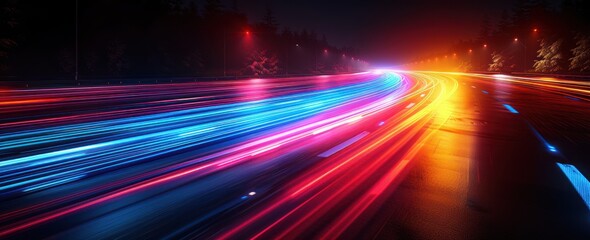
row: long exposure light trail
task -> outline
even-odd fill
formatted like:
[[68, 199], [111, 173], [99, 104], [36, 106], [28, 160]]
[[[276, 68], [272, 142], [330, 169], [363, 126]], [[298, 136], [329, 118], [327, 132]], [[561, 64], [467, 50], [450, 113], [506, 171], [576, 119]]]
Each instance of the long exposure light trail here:
[[[172, 150], [177, 151], [184, 148], [249, 132], [300, 119], [347, 102], [353, 99], [359, 101], [366, 98], [364, 90], [368, 87], [386, 88], [385, 81], [374, 81], [367, 84], [378, 84], [383, 86], [368, 86], [362, 85], [330, 90], [315, 94], [299, 94], [243, 104], [223, 108], [203, 109], [196, 111], [186, 111], [167, 113], [163, 116], [148, 116], [137, 119], [127, 119], [87, 124], [70, 127], [26, 132], [25, 134], [13, 134], [0, 137], [3, 141], [0, 145], [0, 150], [10, 151], [15, 148], [30, 148], [40, 144], [73, 140], [96, 135], [121, 131], [126, 133], [99, 138], [105, 140], [98, 143], [0, 161], [0, 172], [4, 173], [1, 182], [0, 192], [27, 185], [23, 190], [40, 189], [36, 182], [49, 187], [48, 181], [58, 181], [62, 183], [73, 175], [80, 176], [160, 155]], [[237, 113], [245, 115], [233, 118], [226, 116]], [[303, 103], [292, 99], [307, 99]], [[134, 135], [127, 134], [129, 130], [134, 131]], [[191, 125], [196, 122], [202, 122], [202, 124]], [[376, 97], [381, 92], [375, 92]], [[60, 169], [54, 169], [58, 164]]]
[[[133, 86], [141, 90], [129, 94], [132, 88], [127, 86], [110, 87], [6, 91], [1, 101], [23, 106], [3, 110], [9, 117], [0, 121], [0, 128], [5, 130], [0, 136], [0, 196], [12, 205], [0, 214], [0, 237], [29, 231], [66, 220], [80, 212], [96, 211], [128, 198], [149, 198], [192, 182], [199, 183], [206, 176], [238, 171], [255, 176], [257, 167], [280, 162], [308, 166], [299, 171], [286, 171], [280, 192], [270, 195], [262, 191], [250, 191], [243, 199], [270, 196], [253, 208], [230, 221], [218, 224], [202, 232], [187, 230], [203, 220], [181, 227], [175, 235], [211, 234], [221, 238], [233, 236], [293, 236], [321, 221], [344, 200], [357, 199], [338, 214], [347, 220], [335, 220], [325, 228], [324, 237], [337, 237], [362, 215], [374, 210], [380, 199], [389, 194], [407, 168], [422, 144], [448, 117], [448, 113], [439, 111], [447, 98], [456, 90], [458, 83], [452, 76], [439, 74], [403, 73], [382, 70], [377, 72], [321, 77], [252, 80], [200, 85], [197, 90], [194, 83]], [[233, 199], [210, 210], [210, 217], [241, 205]], [[50, 109], [52, 114], [26, 115], [41, 109]], [[291, 157], [288, 152], [303, 152], [297, 157]], [[247, 179], [233, 180], [234, 184], [240, 184]], [[29, 98], [47, 100], [29, 102]], [[218, 188], [230, 187], [219, 183]]]
[[467, 73], [459, 72], [442, 72], [424, 71], [424, 73], [435, 73], [472, 77], [477, 83], [488, 79], [501, 82], [515, 83], [523, 86], [534, 87], [541, 90], [562, 94], [576, 98], [581, 98], [586, 100], [590, 100], [590, 84], [586, 81], [580, 81], [542, 77], [530, 77], [514, 76], [499, 74], [495, 74], [491, 75], [487, 74]]
[[[320, 219], [323, 214], [327, 214], [331, 206], [337, 206], [337, 202], [353, 192], [358, 191], [366, 191], [368, 183], [363, 181], [382, 171], [390, 162], [393, 155], [400, 152], [404, 146], [414, 138], [419, 138], [418, 142], [424, 141], [427, 137], [416, 137], [422, 135], [424, 124], [429, 121], [429, 115], [441, 104], [444, 97], [448, 94], [454, 92], [457, 86], [455, 81], [451, 90], [443, 89], [435, 100], [436, 104], [429, 104], [423, 109], [408, 116], [403, 116], [401, 122], [394, 124], [387, 124], [388, 128], [380, 129], [387, 132], [370, 142], [365, 143], [363, 148], [347, 152], [350, 156], [342, 155], [336, 155], [333, 165], [326, 166], [326, 170], [318, 172], [319, 176], [312, 175], [305, 179], [296, 179], [297, 183], [287, 196], [282, 197], [271, 207], [264, 209], [254, 216], [249, 217], [241, 224], [219, 238], [229, 238], [235, 235], [243, 236], [244, 232], [239, 232], [251, 225], [258, 226], [260, 221], [269, 216], [277, 216], [271, 212], [278, 210], [283, 211], [283, 205], [292, 205], [303, 192], [315, 192], [291, 211], [255, 235], [254, 239], [260, 237], [283, 222], [283, 233], [279, 234], [278, 238], [299, 236], [308, 227]], [[379, 180], [372, 183], [376, 185], [363, 195], [371, 198], [356, 201], [359, 205], [352, 205], [349, 211], [340, 209], [343, 214], [327, 233], [327, 237], [336, 237], [348, 226], [369, 206], [372, 201], [379, 197], [402, 171], [419, 148], [419, 143], [409, 149], [400, 162], [396, 164]], [[366, 165], [363, 171], [359, 172], [350, 165]], [[285, 223], [288, 216], [297, 219], [290, 222]], [[321, 187], [325, 187], [318, 191], [313, 191], [312, 187]], [[408, 131], [404, 136], [398, 136], [402, 131]], [[344, 185], [337, 185], [338, 181], [345, 181]], [[342, 177], [347, 172], [352, 175], [348, 177]], [[368, 159], [372, 159], [371, 163], [363, 163]], [[304, 216], [299, 215], [292, 217], [298, 212]], [[375, 151], [380, 153], [375, 156]], [[392, 144], [393, 139], [397, 140]], [[299, 231], [295, 230], [299, 226]]]

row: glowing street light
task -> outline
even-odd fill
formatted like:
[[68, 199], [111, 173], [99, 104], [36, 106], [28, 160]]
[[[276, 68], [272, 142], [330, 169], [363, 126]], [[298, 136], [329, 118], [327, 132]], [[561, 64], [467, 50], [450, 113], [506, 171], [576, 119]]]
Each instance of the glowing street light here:
[[469, 53], [472, 53], [474, 51], [471, 49], [469, 49]]
[[[286, 59], [285, 75], [289, 75], [289, 54], [291, 50], [291, 47], [288, 47], [286, 51], [286, 57], [285, 61]], [[299, 43], [296, 43], [295, 46], [296, 48], [300, 48], [300, 47]]]
[[539, 29], [535, 28], [534, 27], [533, 32], [538, 32], [538, 30]]
[[483, 47], [486, 48], [487, 48], [487, 44], [484, 44]]
[[519, 40], [516, 36], [514, 39], [514, 43], [518, 43], [522, 45], [523, 49], [523, 71], [526, 72], [527, 55], [526, 54], [527, 50], [526, 49], [526, 45], [525, 43], [527, 42], [519, 42]]
[[[226, 75], [226, 68], [227, 62], [226, 58], [227, 52], [227, 32], [224, 28], [223, 35], [223, 74], [224, 78]], [[250, 36], [251, 32], [248, 30], [247, 30], [243, 33], [247, 36]], [[238, 32], [237, 33], [242, 33], [240, 32], [242, 31]], [[235, 33], [237, 32], [233, 32]]]

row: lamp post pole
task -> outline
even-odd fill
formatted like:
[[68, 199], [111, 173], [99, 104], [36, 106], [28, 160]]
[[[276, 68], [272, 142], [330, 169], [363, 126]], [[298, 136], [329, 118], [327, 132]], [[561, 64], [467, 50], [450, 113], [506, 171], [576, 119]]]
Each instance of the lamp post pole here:
[[223, 35], [223, 76], [226, 77], [226, 34], [226, 29], [224, 29]]
[[526, 47], [525, 43], [523, 43], [519, 41], [518, 42], [518, 38], [515, 38], [514, 41], [519, 44], [523, 47], [523, 72], [526, 72], [527, 70], [526, 64], [527, 62]]
[[523, 72], [527, 73], [527, 53], [526, 44], [524, 43], [522, 43], [523, 49]]
[[78, 73], [79, 75], [78, 68], [78, 0], [76, 0], [75, 5], [75, 46], [75, 81], [78, 82]]

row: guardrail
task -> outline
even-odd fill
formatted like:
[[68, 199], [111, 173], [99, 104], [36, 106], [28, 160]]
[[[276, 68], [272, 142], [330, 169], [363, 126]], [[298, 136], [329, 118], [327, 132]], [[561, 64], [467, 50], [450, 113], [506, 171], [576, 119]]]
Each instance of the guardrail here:
[[590, 75], [582, 75], [563, 73], [545, 73], [523, 72], [494, 72], [476, 71], [472, 71], [469, 73], [488, 74], [500, 74], [516, 76], [533, 77], [549, 77], [565, 79], [572, 80], [579, 80], [590, 81]]

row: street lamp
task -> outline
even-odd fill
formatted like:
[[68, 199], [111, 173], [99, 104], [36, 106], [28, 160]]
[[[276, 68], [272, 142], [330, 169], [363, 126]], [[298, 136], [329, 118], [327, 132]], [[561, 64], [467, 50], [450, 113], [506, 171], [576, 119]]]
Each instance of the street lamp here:
[[[227, 46], [226, 41], [227, 43], [227, 33], [226, 29], [224, 29], [223, 36], [223, 75], [225, 78], [226, 74], [226, 64]], [[248, 36], [252, 33], [248, 30], [247, 30], [243, 33]]]
[[520, 44], [523, 46], [523, 72], [526, 72], [526, 67], [527, 69], [526, 65], [527, 61], [526, 60], [526, 44], [518, 41], [520, 40], [516, 37], [515, 36], [514, 41], [515, 43]]
[[[290, 74], [288, 73], [289, 67], [289, 53], [291, 48], [290, 45], [287, 49], [286, 56], [286, 75]], [[297, 43], [296, 42], [295, 47], [299, 48], [299, 44]]]

